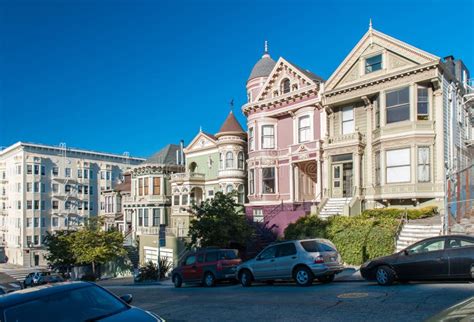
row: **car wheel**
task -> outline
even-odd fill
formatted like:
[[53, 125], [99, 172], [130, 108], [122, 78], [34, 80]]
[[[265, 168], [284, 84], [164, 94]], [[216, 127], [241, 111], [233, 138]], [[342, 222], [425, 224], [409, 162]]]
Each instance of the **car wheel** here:
[[325, 276], [318, 277], [318, 281], [322, 283], [329, 283], [333, 281], [335, 277], [335, 275], [333, 274], [329, 275], [325, 275]]
[[377, 268], [376, 275], [376, 279], [379, 285], [386, 286], [390, 285], [394, 282], [395, 278], [395, 272], [390, 267], [386, 266], [381, 266]]
[[215, 278], [213, 274], [209, 272], [204, 275], [204, 277], [203, 282], [204, 286], [209, 287], [213, 287], [215, 284]]
[[250, 272], [251, 271], [245, 270], [241, 272], [239, 278], [240, 282], [243, 287], [247, 287], [251, 286], [252, 282], [252, 276]]
[[314, 278], [312, 273], [307, 267], [301, 266], [295, 270], [294, 277], [294, 278], [296, 282], [299, 286], [310, 286], [312, 283]]
[[176, 274], [176, 275], [173, 276], [172, 280], [175, 287], [176, 288], [180, 288], [182, 285], [182, 280], [181, 276]]

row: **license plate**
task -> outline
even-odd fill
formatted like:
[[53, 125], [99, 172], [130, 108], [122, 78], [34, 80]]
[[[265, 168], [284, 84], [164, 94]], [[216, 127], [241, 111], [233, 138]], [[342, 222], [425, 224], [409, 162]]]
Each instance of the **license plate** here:
[[330, 260], [331, 261], [336, 261], [336, 258], [335, 257], [331, 257]]

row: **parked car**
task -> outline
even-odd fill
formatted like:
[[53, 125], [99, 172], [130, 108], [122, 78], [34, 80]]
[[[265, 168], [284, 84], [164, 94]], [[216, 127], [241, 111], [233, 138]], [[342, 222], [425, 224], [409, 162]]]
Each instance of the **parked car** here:
[[439, 322], [448, 321], [452, 322], [457, 321], [472, 321], [474, 314], [474, 297], [471, 297], [444, 310], [432, 317], [424, 322]]
[[43, 277], [51, 274], [50, 272], [46, 271], [35, 271], [37, 272], [32, 272], [27, 275], [23, 283], [24, 288], [30, 287], [38, 285], [39, 280]]
[[39, 278], [35, 284], [36, 285], [52, 284], [55, 283], [64, 282], [64, 278], [57, 274], [46, 274], [48, 275], [43, 275], [39, 277]]
[[136, 321], [138, 322], [165, 321], [156, 314], [128, 305], [132, 302], [132, 297], [130, 294], [119, 297], [117, 297], [108, 291], [95, 284], [86, 282], [66, 282], [53, 285], [44, 285], [28, 290], [22, 290], [6, 295], [0, 296], [0, 315], [2, 322], [6, 322], [15, 321], [15, 322], [32, 321], [40, 322], [47, 321], [107, 321], [111, 322], [116, 321]]
[[368, 261], [362, 265], [360, 271], [362, 276], [368, 280], [375, 280], [381, 285], [390, 285], [395, 281], [403, 282], [423, 280], [450, 280], [454, 279], [463, 280], [469, 280], [474, 278], [474, 237], [470, 236], [456, 235], [444, 236], [434, 237], [422, 240], [397, 253]]
[[225, 249], [207, 248], [188, 254], [183, 262], [176, 268], [171, 273], [173, 283], [175, 287], [181, 287], [183, 283], [201, 283], [205, 286], [209, 287], [214, 286], [217, 282], [225, 280], [234, 280], [236, 268], [241, 262], [241, 260], [238, 255], [238, 251], [234, 249]]
[[236, 275], [242, 286], [246, 287], [251, 285], [253, 281], [265, 281], [270, 282], [276, 280], [295, 280], [298, 285], [303, 286], [310, 286], [315, 278], [324, 283], [328, 283], [334, 280], [335, 275], [339, 273], [344, 269], [341, 257], [333, 243], [325, 239], [308, 239], [282, 242], [268, 246], [254, 258], [238, 266]]

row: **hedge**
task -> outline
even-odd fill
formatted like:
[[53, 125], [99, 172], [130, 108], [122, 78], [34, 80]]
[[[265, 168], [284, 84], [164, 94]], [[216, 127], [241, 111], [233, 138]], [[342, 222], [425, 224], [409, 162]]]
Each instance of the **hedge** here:
[[438, 208], [434, 206], [428, 206], [423, 208], [415, 209], [408, 209], [390, 208], [372, 209], [363, 211], [361, 215], [366, 217], [373, 218], [381, 217], [396, 218], [401, 218], [405, 211], [407, 212], [408, 219], [412, 220], [417, 219], [426, 218], [434, 216], [438, 214]]

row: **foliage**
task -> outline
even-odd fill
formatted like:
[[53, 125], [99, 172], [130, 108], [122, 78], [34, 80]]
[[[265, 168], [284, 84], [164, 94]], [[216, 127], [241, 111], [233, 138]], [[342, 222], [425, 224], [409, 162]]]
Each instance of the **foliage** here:
[[144, 266], [140, 267], [139, 272], [139, 281], [157, 280], [159, 275], [159, 272], [157, 264], [156, 264], [151, 261], [150, 261]]
[[188, 248], [213, 246], [225, 248], [235, 244], [240, 245], [245, 245], [245, 243], [252, 235], [252, 229], [247, 225], [245, 217], [242, 213], [242, 207], [235, 202], [235, 193], [225, 194], [221, 192], [217, 192], [213, 199], [205, 201], [199, 205], [193, 205], [191, 212], [195, 217], [190, 223], [190, 227], [189, 231], [190, 241], [187, 245]]
[[399, 220], [388, 216], [380, 216], [370, 217], [366, 215], [360, 215], [351, 217], [339, 216], [332, 217], [326, 221], [321, 220], [315, 216], [309, 216], [303, 217], [294, 223], [289, 225], [285, 231], [285, 239], [292, 239], [317, 238], [328, 238], [335, 244], [345, 263], [355, 265], [359, 265], [369, 259], [393, 253], [395, 247], [394, 241], [397, 231]]
[[161, 257], [159, 260], [159, 269], [160, 279], [164, 279], [165, 278], [167, 273], [172, 270], [173, 265], [171, 261], [167, 258], [165, 257]]
[[71, 250], [71, 243], [70, 232], [66, 231], [58, 231], [52, 234], [47, 232], [44, 242], [47, 250], [46, 260], [48, 261], [50, 267], [54, 270], [56, 270], [62, 273], [69, 271], [71, 267], [75, 264], [75, 260], [74, 255]]
[[417, 219], [426, 218], [434, 216], [438, 214], [438, 208], [434, 206], [422, 207], [424, 208], [414, 209], [386, 208], [365, 210], [362, 214], [362, 216], [369, 217], [375, 217], [373, 218], [382, 217], [397, 218], [401, 218], [406, 211], [409, 220], [413, 220]]

